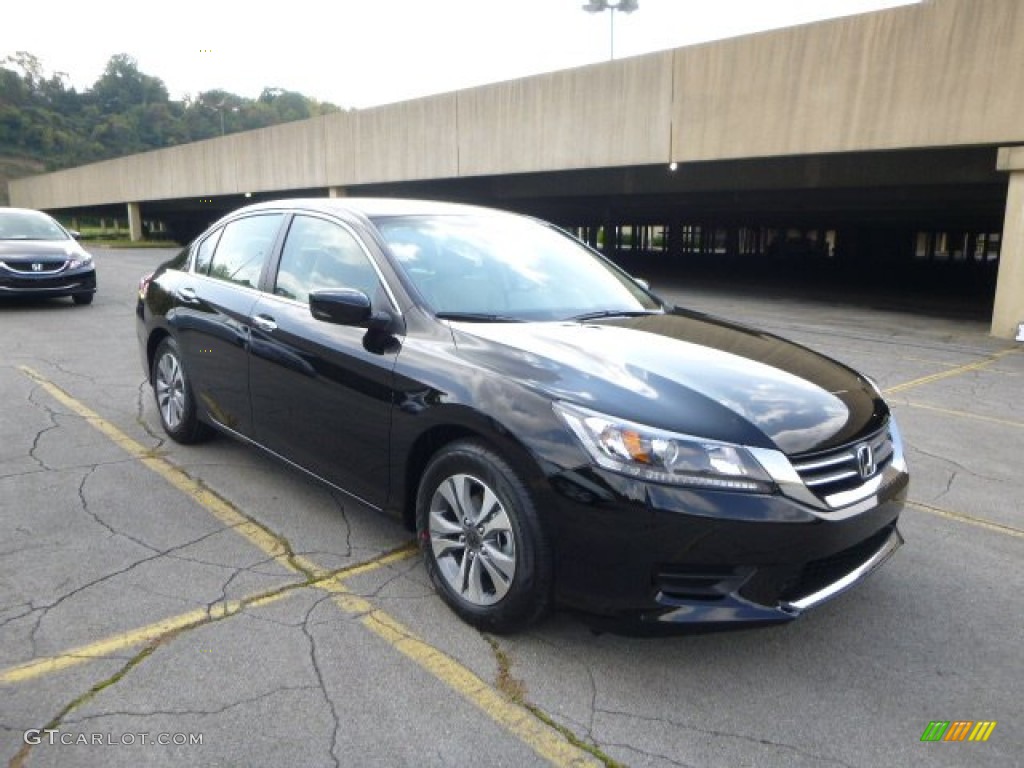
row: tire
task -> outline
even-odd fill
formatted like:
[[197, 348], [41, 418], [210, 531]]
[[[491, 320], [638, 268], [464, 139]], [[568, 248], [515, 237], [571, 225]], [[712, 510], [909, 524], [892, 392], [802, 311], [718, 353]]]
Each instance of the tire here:
[[161, 424], [165, 432], [176, 442], [186, 444], [199, 442], [209, 437], [211, 433], [210, 427], [198, 420], [196, 411], [195, 400], [177, 343], [172, 337], [166, 337], [159, 344], [153, 359], [151, 379]]
[[520, 631], [539, 619], [549, 606], [552, 580], [552, 556], [537, 516], [536, 507], [526, 486], [507, 461], [481, 442], [461, 440], [444, 447], [432, 458], [423, 475], [417, 494], [417, 530], [427, 571], [441, 598], [463, 621], [482, 630], [498, 633]]
[[90, 293], [81, 293], [79, 294], [73, 294], [72, 297], [74, 304], [79, 305], [89, 305], [93, 302], [94, 294]]

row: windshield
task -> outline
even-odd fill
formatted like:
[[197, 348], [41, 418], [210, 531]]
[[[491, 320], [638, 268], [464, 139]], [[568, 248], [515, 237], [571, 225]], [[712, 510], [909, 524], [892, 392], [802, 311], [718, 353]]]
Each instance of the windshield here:
[[68, 235], [55, 221], [45, 214], [32, 211], [6, 211], [0, 210], [0, 240], [68, 240]]
[[375, 221], [401, 269], [437, 315], [458, 319], [499, 320], [562, 320], [606, 313], [625, 314], [663, 311], [662, 305], [629, 278], [574, 239], [555, 228], [535, 220], [510, 215], [460, 214], [386, 218]]

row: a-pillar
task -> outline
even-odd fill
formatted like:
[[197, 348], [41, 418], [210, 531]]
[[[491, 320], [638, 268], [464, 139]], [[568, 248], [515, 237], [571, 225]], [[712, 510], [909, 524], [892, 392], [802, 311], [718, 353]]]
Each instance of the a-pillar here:
[[999, 148], [997, 166], [999, 171], [1008, 171], [1010, 175], [1001, 242], [999, 266], [991, 326], [991, 335], [1011, 339], [1015, 338], [1019, 324], [1024, 322], [1024, 147]]
[[128, 203], [127, 205], [129, 228], [129, 232], [130, 240], [134, 242], [141, 241], [143, 237], [142, 220], [140, 207], [138, 203]]

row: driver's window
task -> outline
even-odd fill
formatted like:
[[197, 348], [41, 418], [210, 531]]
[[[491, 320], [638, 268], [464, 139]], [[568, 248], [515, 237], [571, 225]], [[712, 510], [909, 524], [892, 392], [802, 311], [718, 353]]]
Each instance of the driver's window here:
[[375, 269], [355, 236], [345, 228], [334, 222], [310, 216], [296, 215], [290, 227], [284, 246], [274, 287], [274, 294], [306, 303], [310, 292], [319, 289], [351, 288], [361, 291], [372, 299], [376, 299], [380, 283]]

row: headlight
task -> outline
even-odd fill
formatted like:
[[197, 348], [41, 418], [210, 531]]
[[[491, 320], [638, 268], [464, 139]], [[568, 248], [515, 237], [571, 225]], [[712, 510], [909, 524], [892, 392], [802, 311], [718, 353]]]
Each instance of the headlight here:
[[85, 254], [76, 255], [71, 258], [68, 264], [68, 269], [75, 269], [87, 266], [91, 264], [93, 259], [90, 254], [85, 253]]
[[669, 432], [630, 422], [566, 403], [556, 402], [553, 406], [555, 411], [576, 435], [596, 463], [607, 469], [651, 482], [733, 491], [770, 492], [774, 485], [768, 474], [744, 447], [712, 440]]
[[892, 466], [905, 473], [908, 469], [905, 456], [902, 435], [898, 425], [894, 414], [890, 413], [889, 427], [889, 431], [892, 442], [893, 453]]

